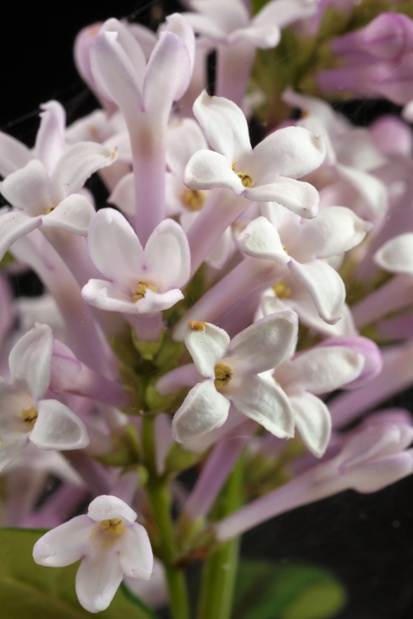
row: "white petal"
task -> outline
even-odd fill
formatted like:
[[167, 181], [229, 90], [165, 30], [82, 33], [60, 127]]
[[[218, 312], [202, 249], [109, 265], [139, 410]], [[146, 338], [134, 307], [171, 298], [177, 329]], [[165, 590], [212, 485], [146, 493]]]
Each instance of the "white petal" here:
[[338, 273], [329, 265], [325, 262], [318, 260], [305, 264], [300, 264], [292, 259], [288, 266], [294, 276], [305, 288], [312, 298], [319, 314], [327, 323], [335, 323], [340, 319], [345, 299], [346, 290], [342, 280]]
[[135, 199], [134, 180], [133, 173], [129, 173], [122, 177], [109, 197], [108, 202], [119, 208], [122, 212], [131, 217], [133, 217], [135, 213]]
[[210, 323], [199, 323], [203, 325], [203, 329], [194, 329], [189, 326], [186, 332], [185, 339], [185, 344], [190, 354], [199, 373], [203, 376], [214, 378], [214, 367], [224, 356], [230, 341], [229, 335], [222, 329]]
[[230, 402], [222, 395], [216, 391], [213, 381], [207, 380], [197, 385], [191, 389], [180, 408], [178, 410], [173, 419], [172, 425], [174, 437], [177, 442], [183, 442], [190, 439], [207, 433], [223, 425], [227, 418], [230, 405]]
[[34, 149], [36, 158], [42, 162], [50, 176], [57, 162], [62, 155], [66, 147], [65, 138], [65, 129], [66, 119], [65, 110], [58, 101], [50, 101], [41, 106], [41, 123], [36, 138], [35, 148]]
[[296, 426], [300, 434], [303, 441], [309, 450], [317, 457], [321, 457], [327, 448], [331, 434], [331, 417], [327, 406], [318, 398], [309, 393], [299, 396], [295, 396], [290, 399], [292, 407], [296, 416]]
[[298, 332], [298, 318], [295, 312], [285, 311], [265, 317], [246, 328], [232, 339], [227, 354], [236, 363], [236, 368], [249, 374], [260, 373], [274, 368], [280, 363], [295, 349]]
[[86, 428], [82, 421], [66, 406], [56, 400], [41, 400], [38, 405], [38, 416], [33, 429], [30, 434], [30, 439], [35, 445], [41, 449], [53, 449], [60, 450], [81, 449], [85, 447], [89, 444], [89, 440]]
[[89, 248], [91, 257], [94, 263], [104, 276], [115, 282], [120, 282], [131, 291], [144, 273], [143, 264], [143, 250], [139, 240], [132, 227], [122, 215], [114, 209], [106, 208], [99, 211], [94, 217], [90, 226], [88, 237]]
[[24, 212], [12, 209], [11, 211], [6, 208], [0, 210], [0, 260], [2, 259], [14, 242], [42, 225], [42, 217], [31, 217], [25, 214]]
[[230, 44], [237, 42], [243, 43], [244, 46], [251, 45], [260, 49], [266, 49], [275, 47], [279, 42], [281, 33], [277, 25], [268, 24], [260, 26], [250, 26], [244, 29], [235, 31], [230, 38]]
[[84, 196], [80, 194], [72, 194], [64, 199], [59, 205], [48, 214], [44, 216], [42, 220], [45, 227], [55, 227], [83, 236], [87, 236], [89, 225], [95, 213], [95, 209], [89, 200]]
[[119, 518], [128, 522], [129, 523], [134, 523], [137, 517], [137, 513], [126, 503], [118, 497], [110, 495], [100, 495], [91, 502], [88, 509], [88, 516], [97, 522], [104, 520]]
[[382, 268], [387, 271], [394, 273], [402, 273], [410, 275], [413, 275], [413, 233], [407, 233], [396, 236], [388, 241], [378, 250], [374, 256], [374, 261]]
[[53, 335], [51, 329], [46, 325], [36, 325], [19, 340], [10, 353], [9, 360], [10, 373], [15, 382], [22, 382], [28, 386], [35, 402], [45, 394], [49, 386], [53, 343]]
[[221, 187], [230, 189], [240, 196], [245, 189], [239, 177], [233, 171], [227, 159], [222, 154], [207, 150], [200, 150], [191, 157], [185, 169], [184, 178], [184, 182], [190, 189], [211, 189]]
[[203, 149], [207, 149], [207, 143], [199, 126], [193, 119], [187, 118], [170, 123], [166, 136], [166, 161], [167, 165], [172, 172], [178, 175], [182, 175], [186, 165], [193, 154], [199, 150]]
[[307, 130], [300, 127], [286, 127], [271, 134], [256, 146], [253, 152], [254, 158], [254, 163], [260, 170], [259, 184], [267, 184], [275, 181], [278, 176], [283, 176], [295, 179], [302, 177], [320, 166], [325, 157], [325, 146], [322, 137], [314, 135]]
[[150, 275], [157, 284], [162, 292], [175, 288], [180, 288], [188, 281], [190, 274], [190, 252], [188, 240], [181, 226], [171, 219], [166, 219], [157, 226], [149, 238], [144, 250], [145, 264]]
[[170, 308], [184, 298], [184, 296], [180, 290], [176, 289], [169, 290], [163, 293], [157, 293], [147, 289], [145, 293], [145, 297], [139, 300], [135, 304], [135, 313], [142, 314], [146, 314], [163, 311]]
[[193, 107], [194, 115], [201, 126], [208, 142], [213, 149], [219, 153], [223, 154], [229, 162], [234, 163], [245, 153], [251, 151], [248, 126], [245, 116], [240, 108], [232, 101], [223, 97], [209, 96], [206, 91], [203, 91], [196, 100]]
[[123, 578], [123, 574], [115, 554], [110, 552], [104, 553], [102, 552], [96, 560], [92, 560], [87, 557], [83, 559], [76, 576], [76, 592], [80, 603], [84, 608], [90, 612], [95, 613], [105, 610], [110, 604]]
[[231, 401], [238, 410], [261, 425], [268, 431], [279, 438], [291, 438], [294, 434], [294, 417], [289, 400], [283, 391], [271, 380], [256, 376], [251, 375], [248, 380], [241, 383], [235, 392], [231, 394]]
[[136, 313], [135, 303], [132, 300], [132, 293], [117, 285], [105, 280], [91, 279], [82, 289], [82, 297], [91, 305], [97, 308], [108, 311], [114, 311], [130, 313]]
[[248, 255], [259, 259], [274, 260], [282, 264], [286, 264], [289, 260], [288, 256], [283, 248], [279, 234], [273, 224], [265, 217], [258, 217], [248, 224], [238, 237], [237, 242], [242, 251]]
[[31, 216], [37, 216], [46, 213], [48, 209], [54, 206], [51, 200], [49, 192], [49, 179], [46, 170], [41, 162], [37, 160], [32, 160], [24, 167], [9, 175], [1, 184], [1, 192], [8, 202], [13, 206], [24, 211]]
[[35, 544], [33, 550], [33, 558], [37, 564], [50, 567], [63, 567], [71, 564], [82, 558], [86, 552], [92, 527], [94, 523], [87, 515], [81, 515], [73, 518], [67, 522], [51, 530], [41, 537]]
[[130, 577], [148, 579], [151, 577], [153, 570], [153, 554], [148, 534], [142, 525], [136, 523], [129, 526], [127, 532], [124, 536], [119, 547], [120, 548], [119, 563], [122, 570], [125, 575]]
[[384, 214], [388, 205], [388, 191], [384, 183], [379, 179], [361, 170], [342, 165], [337, 166], [338, 174], [349, 183], [353, 189], [359, 193], [366, 204], [371, 215], [374, 220]]
[[11, 435], [6, 435], [2, 432], [0, 436], [0, 440], [2, 441], [0, 449], [0, 473], [16, 458], [29, 440], [28, 435], [15, 433]]
[[315, 217], [318, 211], [319, 201], [319, 192], [310, 184], [302, 181], [281, 177], [276, 182], [269, 184], [259, 185], [248, 188], [244, 191], [244, 196], [251, 200], [270, 202], [276, 202], [299, 216], [307, 219]]
[[33, 157], [32, 151], [22, 143], [6, 133], [0, 132], [0, 176], [5, 177], [19, 169], [24, 167]]

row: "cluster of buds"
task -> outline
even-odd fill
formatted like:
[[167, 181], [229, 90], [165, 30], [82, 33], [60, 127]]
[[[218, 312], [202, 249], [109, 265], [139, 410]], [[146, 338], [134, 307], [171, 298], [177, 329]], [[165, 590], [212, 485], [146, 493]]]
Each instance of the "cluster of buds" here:
[[[55, 100], [42, 105], [39, 129], [33, 149], [0, 132], [0, 191], [7, 205], [0, 209], [0, 368], [0, 472], [8, 481], [3, 526], [52, 528], [34, 545], [34, 561], [55, 568], [81, 560], [75, 587], [80, 602], [90, 613], [107, 609], [122, 579], [145, 599], [134, 579], [149, 579], [154, 571], [153, 552], [164, 566], [172, 609], [178, 619], [187, 619], [180, 578], [183, 565], [273, 516], [349, 489], [370, 493], [413, 473], [413, 425], [406, 410], [384, 409], [355, 422], [413, 382], [413, 230], [411, 126], [394, 116], [385, 116], [367, 128], [356, 127], [327, 102], [297, 87], [295, 74], [278, 99], [279, 108], [287, 111], [274, 126], [263, 126], [260, 137], [250, 135], [250, 121], [265, 94], [248, 87], [256, 50], [277, 47], [286, 31], [309, 41], [329, 9], [329, 3], [312, 0], [271, 0], [252, 18], [244, 0], [191, 0], [188, 11], [169, 15], [156, 32], [114, 18], [82, 30], [75, 43], [75, 60], [80, 72], [102, 107], [66, 128], [64, 108]], [[413, 17], [401, 12], [380, 15], [363, 28], [335, 39], [330, 48], [345, 64], [317, 75], [322, 90], [379, 95], [405, 106], [405, 118], [413, 119], [409, 105], [413, 97]], [[236, 467], [244, 482], [245, 505], [217, 521], [210, 512]], [[8, 279], [19, 270], [31, 268], [44, 284], [44, 294], [37, 298], [12, 298]], [[86, 182], [96, 172], [108, 191], [107, 204], [97, 203]], [[191, 492], [180, 484], [179, 474], [197, 464], [200, 472]], [[207, 93], [207, 57], [216, 51], [214, 95]], [[50, 472], [61, 481], [55, 491], [38, 502]], [[256, 463], [265, 461], [265, 483], [260, 491], [259, 466], [253, 484], [247, 484]], [[340, 2], [344, 14], [356, 13], [360, 3]], [[22, 477], [30, 491], [16, 497]], [[78, 512], [91, 499], [87, 515], [68, 516]]]

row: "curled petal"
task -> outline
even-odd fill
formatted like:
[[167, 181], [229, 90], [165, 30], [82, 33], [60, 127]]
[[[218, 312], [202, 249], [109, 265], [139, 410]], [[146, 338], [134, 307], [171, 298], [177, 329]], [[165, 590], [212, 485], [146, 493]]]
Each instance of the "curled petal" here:
[[91, 502], [88, 509], [88, 516], [92, 519], [97, 522], [104, 520], [118, 518], [125, 520], [129, 523], [134, 523], [137, 517], [137, 513], [132, 509], [122, 500], [115, 496], [109, 495], [100, 495]]
[[24, 335], [17, 343], [12, 350], [9, 357], [10, 372], [13, 379], [17, 383], [21, 382], [28, 386], [34, 400], [36, 401], [42, 397], [46, 392], [48, 388], [50, 380], [53, 340], [53, 336], [52, 331], [49, 326], [38, 324]]
[[193, 155], [186, 166], [184, 176], [184, 182], [190, 189], [211, 189], [220, 187], [227, 188], [233, 191], [238, 195], [241, 195], [245, 189], [240, 178], [233, 171], [226, 158], [222, 154], [207, 150], [200, 150]]
[[319, 203], [319, 192], [309, 183], [288, 178], [280, 177], [277, 181], [270, 184], [259, 185], [250, 187], [244, 191], [244, 196], [251, 200], [262, 202], [276, 202], [299, 216], [307, 219], [315, 217], [317, 215]]
[[230, 342], [228, 334], [222, 329], [210, 323], [198, 323], [204, 328], [191, 328], [190, 324], [185, 336], [185, 343], [189, 351], [199, 373], [204, 376], [214, 378], [214, 368], [218, 361], [223, 358]]
[[42, 217], [31, 217], [20, 211], [16, 210], [0, 209], [0, 260], [1, 260], [13, 243], [33, 230], [41, 226], [42, 224]]
[[274, 260], [284, 266], [290, 260], [283, 247], [279, 234], [276, 229], [266, 217], [258, 217], [248, 224], [241, 234], [237, 238], [238, 245], [245, 254], [259, 259]]
[[227, 419], [230, 403], [225, 397], [216, 390], [212, 380], [208, 380], [198, 384], [192, 388], [174, 417], [172, 426], [174, 437], [177, 442], [183, 442], [192, 438], [206, 434], [213, 430], [222, 426]]
[[39, 130], [36, 137], [35, 150], [36, 158], [42, 162], [46, 169], [50, 176], [55, 165], [64, 152], [66, 146], [65, 135], [65, 126], [66, 122], [65, 111], [61, 104], [56, 101], [50, 101], [41, 106], [41, 122]]
[[41, 449], [47, 449], [66, 450], [81, 449], [85, 447], [89, 444], [89, 439], [86, 428], [82, 421], [66, 406], [56, 400], [41, 400], [38, 405], [38, 416], [33, 429], [30, 434], [30, 439], [35, 445]]
[[331, 418], [330, 413], [326, 405], [318, 398], [310, 393], [307, 393], [300, 396], [295, 396], [290, 398], [291, 404], [296, 417], [296, 426], [307, 448], [317, 457], [321, 457], [324, 453], [330, 440], [331, 432]]
[[72, 194], [64, 199], [56, 208], [42, 218], [44, 227], [53, 227], [63, 229], [78, 235], [87, 236], [90, 223], [95, 213], [95, 209], [89, 200], [84, 196], [80, 194]]

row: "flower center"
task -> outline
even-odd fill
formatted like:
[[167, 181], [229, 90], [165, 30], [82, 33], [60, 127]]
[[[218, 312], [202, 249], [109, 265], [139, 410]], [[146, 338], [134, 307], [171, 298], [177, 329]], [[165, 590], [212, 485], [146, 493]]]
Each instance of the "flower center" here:
[[219, 363], [216, 364], [214, 369], [215, 377], [214, 384], [217, 389], [224, 387], [229, 383], [233, 375], [232, 369], [228, 366], [224, 364]]
[[126, 528], [124, 523], [121, 519], [117, 518], [107, 519], [100, 522], [100, 528], [106, 532], [116, 536], [120, 535], [124, 532]]
[[291, 289], [283, 280], [279, 280], [273, 287], [274, 292], [277, 297], [277, 298], [282, 299], [288, 298], [291, 294]]
[[244, 172], [236, 172], [236, 163], [232, 164], [232, 169], [237, 175], [240, 179], [244, 187], [251, 187], [253, 184], [253, 179], [248, 173]]
[[206, 199], [206, 191], [187, 189], [181, 197], [181, 201], [188, 210], [193, 211], [197, 211], [201, 210], [203, 206]]
[[33, 406], [27, 409], [23, 409], [21, 412], [21, 416], [24, 423], [27, 427], [28, 429], [32, 429], [34, 426], [38, 417], [38, 412]]
[[189, 328], [194, 331], [199, 331], [204, 332], [205, 330], [205, 324], [206, 323], [194, 320], [188, 323]]
[[134, 293], [133, 292], [132, 298], [133, 302], [136, 302], [145, 297], [146, 291], [148, 289], [154, 292], [157, 292], [157, 287], [153, 285], [140, 281], [137, 286]]

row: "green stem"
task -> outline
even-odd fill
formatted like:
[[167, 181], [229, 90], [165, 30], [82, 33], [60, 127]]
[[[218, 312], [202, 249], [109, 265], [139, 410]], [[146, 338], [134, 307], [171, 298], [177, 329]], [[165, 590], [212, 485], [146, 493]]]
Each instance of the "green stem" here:
[[143, 417], [142, 430], [142, 439], [145, 458], [145, 463], [149, 473], [149, 477], [147, 485], [147, 492], [153, 523], [157, 533], [159, 553], [164, 565], [168, 589], [171, 616], [175, 619], [189, 619], [189, 608], [187, 590], [185, 579], [183, 572], [175, 567], [174, 563], [178, 553], [174, 526], [171, 514], [171, 497], [167, 483], [164, 479], [157, 474], [156, 465], [156, 455], [154, 435], [154, 417]]
[[[231, 615], [234, 589], [238, 565], [240, 538], [236, 537], [222, 545], [206, 559], [202, 574], [202, 585], [200, 601], [198, 609], [198, 619], [229, 619]], [[215, 518], [220, 519], [235, 511], [242, 503], [243, 458], [241, 457], [222, 492], [213, 514]]]

